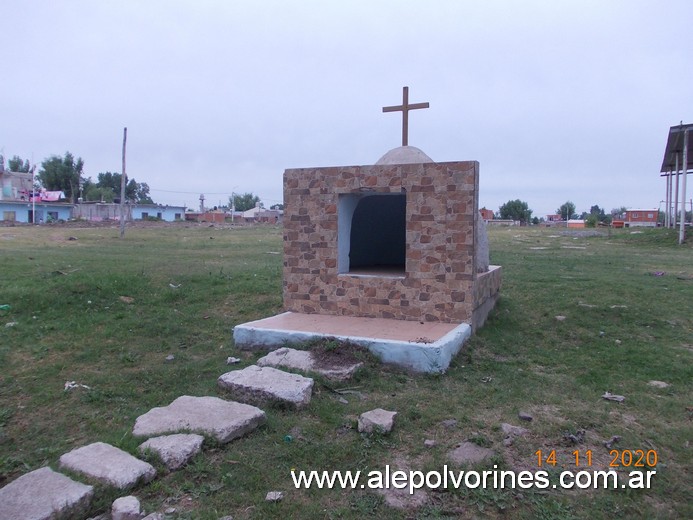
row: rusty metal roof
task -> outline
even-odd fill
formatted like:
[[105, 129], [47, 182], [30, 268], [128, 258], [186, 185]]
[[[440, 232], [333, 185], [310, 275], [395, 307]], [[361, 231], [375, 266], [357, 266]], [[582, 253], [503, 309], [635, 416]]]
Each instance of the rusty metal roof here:
[[[675, 171], [676, 165], [676, 156], [679, 155], [679, 168], [682, 169], [683, 143], [685, 129], [693, 129], [693, 124], [682, 124], [670, 127], [670, 129], [662, 165], [660, 172], [666, 173]], [[688, 136], [688, 145], [687, 170], [693, 169], [693, 131], [689, 131]]]

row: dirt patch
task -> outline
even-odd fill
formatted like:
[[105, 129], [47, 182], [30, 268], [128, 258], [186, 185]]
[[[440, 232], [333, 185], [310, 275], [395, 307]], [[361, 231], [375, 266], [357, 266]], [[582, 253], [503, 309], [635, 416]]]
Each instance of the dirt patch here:
[[307, 345], [307, 349], [312, 353], [315, 364], [317, 368], [326, 369], [333, 369], [353, 365], [357, 363], [366, 362], [370, 360], [373, 355], [364, 347], [356, 344], [352, 342], [339, 340], [333, 337], [326, 337], [313, 340]]
[[[408, 488], [398, 489], [394, 486], [391, 480], [384, 489], [379, 489], [375, 492], [382, 496], [386, 504], [390, 507], [402, 510], [409, 510], [418, 508], [424, 505], [428, 502], [428, 492], [423, 489], [415, 489], [412, 494]], [[397, 454], [390, 465], [392, 472], [399, 471], [410, 473], [412, 466], [412, 461], [410, 461], [401, 454]], [[419, 468], [423, 467], [420, 461], [415, 461], [414, 467]]]
[[[565, 470], [576, 471], [588, 468], [592, 470], [610, 470], [609, 464], [614, 459], [609, 453], [610, 449], [604, 445], [605, 439], [601, 438], [597, 433], [589, 430], [581, 430], [577, 432], [566, 432], [553, 438], [540, 439], [536, 438], [528, 440], [531, 447], [526, 443], [520, 442], [506, 449], [505, 458], [511, 468], [516, 471], [535, 471], [539, 469], [561, 471]], [[540, 466], [538, 452], [541, 451], [542, 462]], [[617, 443], [611, 449], [619, 449]], [[574, 442], [570, 439], [578, 439], [580, 442]]]

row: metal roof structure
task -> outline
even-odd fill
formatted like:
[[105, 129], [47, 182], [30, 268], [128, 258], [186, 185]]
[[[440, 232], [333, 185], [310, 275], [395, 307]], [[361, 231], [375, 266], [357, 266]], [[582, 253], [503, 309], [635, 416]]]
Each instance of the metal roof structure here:
[[664, 158], [660, 172], [666, 175], [670, 172], [675, 172], [676, 164], [676, 158], [678, 155], [679, 165], [679, 169], [683, 169], [682, 160], [684, 144], [684, 131], [689, 128], [688, 139], [688, 148], [689, 152], [687, 160], [687, 166], [686, 171], [693, 169], [693, 130], [693, 124], [680, 124], [670, 128], [669, 134], [665, 150]]

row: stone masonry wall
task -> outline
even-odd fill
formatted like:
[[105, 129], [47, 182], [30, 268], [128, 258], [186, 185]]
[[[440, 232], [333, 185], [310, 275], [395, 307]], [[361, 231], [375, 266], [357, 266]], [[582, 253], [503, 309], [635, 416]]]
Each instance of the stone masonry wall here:
[[[297, 312], [460, 323], [471, 320], [474, 305], [475, 255], [475, 220], [478, 215], [478, 161], [443, 163], [289, 169], [284, 173], [284, 279], [283, 294], [285, 310]], [[340, 194], [364, 193], [406, 193], [406, 248], [405, 271], [403, 277], [368, 277], [338, 273], [338, 198]]]

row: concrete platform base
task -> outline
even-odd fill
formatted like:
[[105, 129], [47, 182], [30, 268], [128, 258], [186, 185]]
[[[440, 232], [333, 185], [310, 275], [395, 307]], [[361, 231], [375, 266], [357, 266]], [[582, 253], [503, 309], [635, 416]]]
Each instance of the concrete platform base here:
[[233, 330], [235, 345], [242, 349], [263, 349], [270, 350], [305, 342], [318, 337], [331, 337], [363, 346], [384, 362], [398, 365], [417, 372], [440, 373], [447, 369], [452, 359], [460, 350], [463, 344], [472, 334], [472, 327], [467, 323], [458, 324], [380, 319], [287, 312], [279, 315], [238, 325]]

